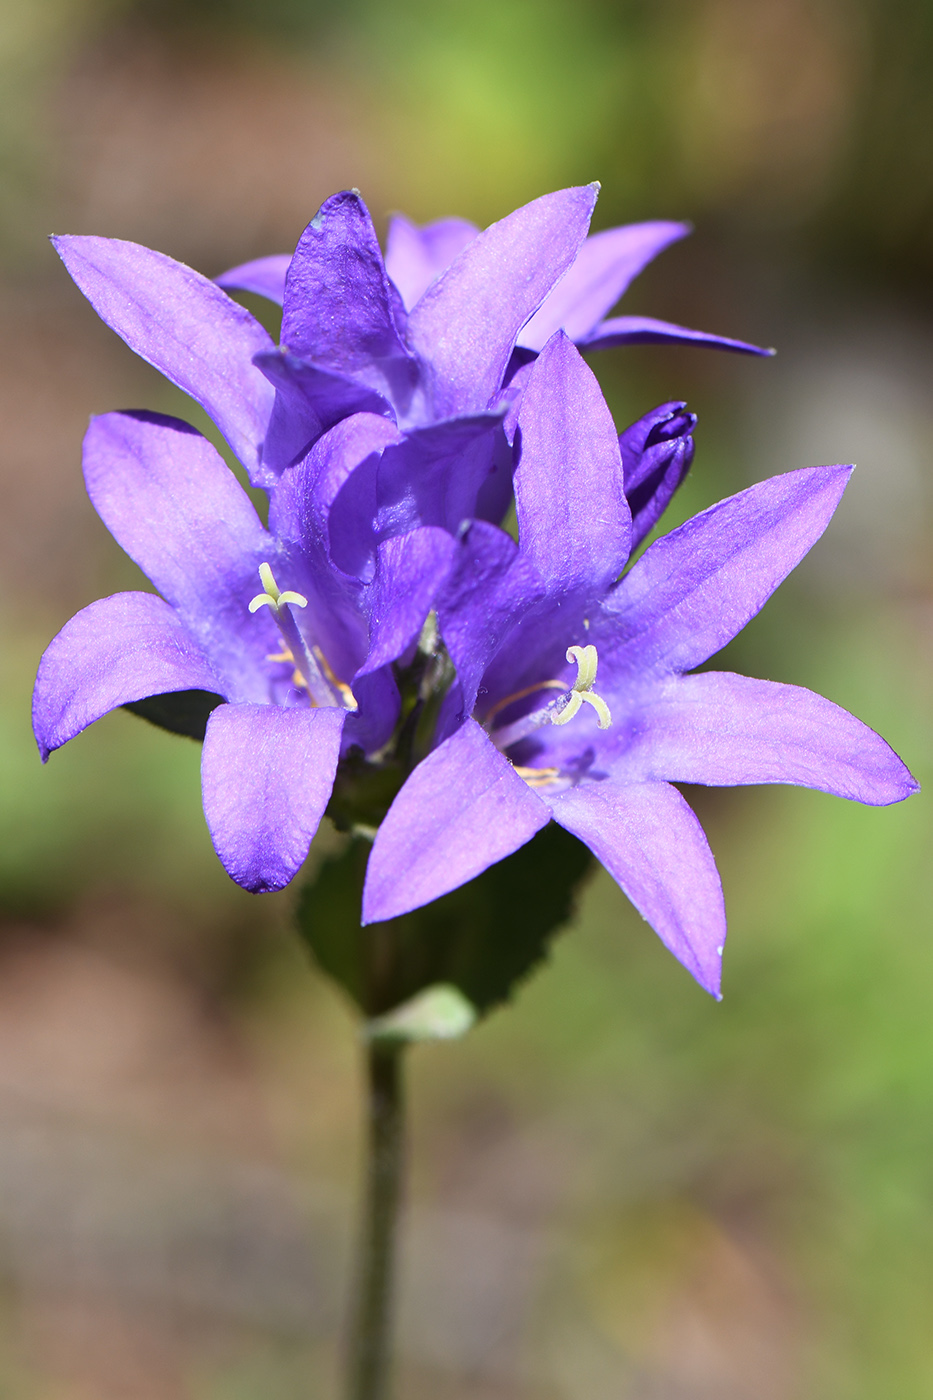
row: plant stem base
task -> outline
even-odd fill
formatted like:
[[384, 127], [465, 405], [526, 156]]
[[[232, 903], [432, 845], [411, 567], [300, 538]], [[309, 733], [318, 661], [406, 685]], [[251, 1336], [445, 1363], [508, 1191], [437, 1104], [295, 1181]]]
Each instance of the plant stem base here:
[[402, 1042], [376, 1042], [367, 1046], [368, 1098], [368, 1150], [364, 1213], [350, 1344], [347, 1400], [388, 1400], [390, 1383], [393, 1273], [396, 1231], [404, 1153], [402, 1074]]

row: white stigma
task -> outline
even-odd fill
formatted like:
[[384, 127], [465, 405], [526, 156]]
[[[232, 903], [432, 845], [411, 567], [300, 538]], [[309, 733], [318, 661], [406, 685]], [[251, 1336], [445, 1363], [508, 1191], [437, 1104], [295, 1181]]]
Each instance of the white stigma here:
[[296, 682], [306, 688], [313, 704], [320, 707], [340, 706], [349, 709], [356, 709], [356, 701], [348, 687], [338, 682], [324, 662], [323, 670], [313, 647], [309, 645], [299, 628], [289, 607], [307, 608], [308, 601], [303, 595], [291, 590], [281, 591], [278, 586], [268, 562], [259, 565], [260, 578], [265, 591], [253, 598], [249, 604], [249, 611], [252, 615], [265, 606], [269, 607], [286, 645], [288, 655], [274, 658], [278, 660], [292, 660], [296, 668]]
[[577, 663], [578, 673], [568, 697], [552, 720], [555, 725], [567, 724], [579, 711], [583, 702], [587, 702], [595, 709], [599, 728], [606, 729], [612, 724], [610, 711], [605, 701], [591, 690], [597, 676], [598, 656], [595, 645], [591, 644], [583, 647], [573, 645], [567, 649], [566, 659]]
[[253, 598], [249, 604], [249, 613], [255, 613], [260, 607], [268, 605], [277, 615], [284, 606], [289, 604], [303, 608], [307, 606], [307, 600], [303, 595], [290, 590], [280, 591], [277, 585], [270, 565], [266, 562], [259, 566], [260, 578], [265, 591]]
[[502, 751], [528, 737], [542, 726], [548, 724], [565, 725], [579, 712], [583, 702], [590, 704], [596, 712], [599, 727], [606, 730], [612, 723], [609, 707], [603, 699], [592, 690], [597, 675], [598, 659], [596, 647], [592, 644], [585, 646], [571, 646], [566, 653], [566, 659], [577, 663], [577, 678], [568, 690], [565, 682], [550, 679], [516, 692], [497, 702], [486, 717], [486, 725], [488, 730], [492, 717], [510, 704], [540, 690], [555, 689], [564, 692], [545, 707], [535, 710], [514, 722], [490, 731], [495, 744]]

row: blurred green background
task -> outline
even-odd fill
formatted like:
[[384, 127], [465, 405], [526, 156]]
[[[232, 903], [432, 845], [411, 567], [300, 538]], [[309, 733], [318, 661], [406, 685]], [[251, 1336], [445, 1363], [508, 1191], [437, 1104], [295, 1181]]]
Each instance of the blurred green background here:
[[[545, 190], [597, 178], [604, 183], [594, 227], [652, 217], [691, 218], [697, 231], [639, 279], [625, 307], [779, 347], [774, 362], [644, 346], [593, 358], [620, 426], [665, 398], [684, 397], [699, 415], [697, 462], [674, 519], [771, 473], [829, 460], [860, 464], [829, 534], [724, 659], [734, 670], [811, 685], [882, 730], [922, 780], [933, 778], [933, 413], [933, 4], [917, 0], [233, 0], [6, 0], [0, 13], [0, 420], [2, 697], [0, 711], [0, 1394], [13, 1400], [285, 1400], [334, 1395], [359, 1147], [357, 1046], [348, 1010], [313, 970], [289, 930], [290, 895], [253, 900], [229, 883], [213, 856], [200, 812], [197, 747], [117, 713], [40, 766], [27, 724], [30, 685], [43, 645], [79, 606], [137, 580], [82, 495], [79, 448], [88, 413], [138, 405], [197, 415], [94, 318], [44, 241], [50, 231], [135, 238], [213, 274], [247, 257], [288, 249], [329, 192], [359, 185], [381, 225], [394, 207], [422, 220], [454, 212], [486, 223]], [[465, 1042], [414, 1054], [412, 1172], [402, 1287], [400, 1398], [416, 1400], [921, 1400], [933, 1394], [933, 836], [927, 797], [881, 812], [794, 789], [692, 792], [724, 876], [731, 928], [721, 1006], [703, 995], [601, 874], [545, 970]]]

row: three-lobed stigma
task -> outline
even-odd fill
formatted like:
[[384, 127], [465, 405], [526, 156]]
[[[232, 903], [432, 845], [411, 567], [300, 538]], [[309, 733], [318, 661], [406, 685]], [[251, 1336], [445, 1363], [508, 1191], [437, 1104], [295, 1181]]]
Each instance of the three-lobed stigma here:
[[308, 606], [308, 599], [293, 590], [279, 590], [270, 565], [266, 562], [259, 566], [260, 578], [265, 591], [253, 598], [249, 604], [249, 611], [252, 615], [265, 606], [269, 607], [285, 643], [285, 650], [268, 658], [277, 661], [289, 661], [294, 664], [293, 683], [307, 691], [313, 705], [320, 707], [339, 707], [350, 710], [357, 709], [357, 703], [349, 687], [337, 679], [319, 648], [309, 644], [299, 628], [289, 608], [294, 607], [304, 608]]
[[[485, 716], [485, 724], [496, 746], [503, 752], [528, 737], [543, 726], [550, 724], [565, 725], [578, 713], [584, 701], [591, 705], [596, 712], [598, 724], [601, 729], [608, 728], [612, 722], [610, 710], [605, 701], [593, 691], [598, 665], [597, 649], [593, 644], [582, 646], [570, 646], [566, 653], [567, 660], [577, 662], [577, 678], [569, 689], [566, 682], [553, 679], [538, 682], [503, 698], [491, 707]], [[491, 725], [492, 719], [510, 704], [545, 689], [556, 689], [563, 692], [547, 705], [531, 712], [511, 723], [497, 727]]]
[[249, 603], [249, 613], [255, 613], [260, 607], [268, 605], [277, 615], [284, 605], [307, 607], [307, 598], [292, 590], [279, 591], [270, 564], [264, 561], [259, 567], [260, 578], [265, 591], [255, 596]]
[[566, 652], [567, 661], [576, 661], [578, 672], [577, 677], [567, 698], [551, 721], [557, 725], [567, 724], [577, 713], [585, 701], [596, 710], [598, 727], [606, 730], [612, 723], [609, 707], [601, 697], [593, 692], [592, 687], [595, 682], [598, 665], [598, 655], [595, 645], [589, 644], [583, 647], [571, 645]]

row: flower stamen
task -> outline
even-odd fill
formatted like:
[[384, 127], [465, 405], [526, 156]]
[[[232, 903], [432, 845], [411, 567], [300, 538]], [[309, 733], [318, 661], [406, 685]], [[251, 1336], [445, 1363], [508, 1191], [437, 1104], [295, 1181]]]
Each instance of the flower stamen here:
[[[294, 657], [290, 649], [286, 647], [280, 652], [267, 654], [266, 660], [273, 662], [285, 663], [286, 662], [291, 663], [294, 667]], [[292, 683], [296, 688], [307, 689], [307, 683], [303, 675], [297, 667], [293, 670], [292, 679]]]
[[549, 767], [537, 768], [519, 765], [513, 765], [515, 773], [520, 777], [531, 787], [543, 787], [548, 785], [560, 776], [560, 769], [556, 767]]
[[556, 680], [546, 680], [523, 688], [511, 694], [496, 702], [488, 711], [485, 717], [485, 723], [488, 728], [492, 720], [499, 713], [510, 705], [542, 690], [551, 688], [566, 692], [566, 683]]
[[333, 671], [320, 648], [315, 645], [312, 650], [330, 684], [340, 695], [344, 708], [353, 711], [358, 710], [358, 703], [349, 685], [339, 680]]

